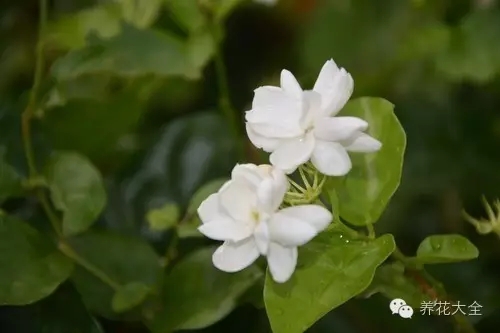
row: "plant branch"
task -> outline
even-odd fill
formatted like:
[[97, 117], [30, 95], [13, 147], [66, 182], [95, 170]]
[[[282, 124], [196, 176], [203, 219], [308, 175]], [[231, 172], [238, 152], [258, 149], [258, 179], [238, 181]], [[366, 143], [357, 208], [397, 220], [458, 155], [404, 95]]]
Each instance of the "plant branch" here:
[[222, 36], [219, 32], [221, 28], [218, 23], [212, 23], [211, 28], [211, 32], [215, 47], [214, 60], [219, 98], [219, 107], [221, 112], [228, 122], [233, 135], [235, 139], [239, 156], [244, 158], [244, 147], [240, 133], [240, 127], [239, 120], [231, 102], [229, 85], [227, 75], [227, 70], [224, 61], [220, 45], [222, 40]]
[[79, 255], [67, 244], [63, 242], [59, 242], [59, 247], [60, 251], [68, 257], [72, 259], [102, 281], [108, 285], [113, 289], [116, 290], [120, 289], [120, 284], [116, 282], [112, 279], [105, 273], [97, 267]]

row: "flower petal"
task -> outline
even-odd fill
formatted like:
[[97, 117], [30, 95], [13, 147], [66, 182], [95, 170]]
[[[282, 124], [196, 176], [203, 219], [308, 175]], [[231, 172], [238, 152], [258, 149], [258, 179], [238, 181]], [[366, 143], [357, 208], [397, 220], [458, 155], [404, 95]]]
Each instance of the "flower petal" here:
[[317, 92], [313, 91], [303, 91], [303, 115], [301, 120], [301, 124], [302, 128], [309, 128], [314, 125], [314, 120], [318, 118], [318, 117], [322, 117], [322, 108], [321, 110], [322, 99], [321, 95]]
[[322, 98], [322, 109], [325, 116], [337, 114], [343, 107], [351, 96], [353, 90], [354, 84], [352, 77], [344, 68], [339, 68], [333, 60], [328, 60], [322, 68], [319, 74], [313, 90], [321, 94]]
[[304, 221], [279, 211], [273, 215], [269, 223], [269, 234], [272, 241], [282, 245], [291, 247], [304, 245], [317, 235], [317, 230], [311, 225]]
[[340, 143], [345, 147], [345, 149], [352, 152], [366, 152], [364, 153], [374, 152], [378, 151], [382, 146], [382, 143], [374, 138], [365, 133], [359, 132], [350, 138]]
[[300, 125], [298, 120], [296, 124], [292, 124], [289, 120], [282, 119], [280, 123], [274, 120], [269, 122], [249, 122], [251, 126], [253, 131], [258, 135], [273, 139], [281, 139], [292, 138], [300, 135], [304, 132]]
[[254, 231], [254, 238], [257, 248], [262, 255], [267, 255], [270, 241], [269, 236], [269, 230], [268, 226], [266, 222], [260, 222], [257, 226]]
[[227, 241], [216, 250], [212, 256], [212, 260], [215, 267], [223, 271], [232, 273], [233, 272], [237, 272], [251, 265], [259, 256], [259, 252], [255, 244], [253, 237], [250, 237], [239, 242], [231, 242]]
[[260, 183], [262, 182], [263, 178], [260, 171], [258, 166], [254, 164], [248, 163], [242, 164], [236, 164], [231, 173], [231, 180], [242, 180], [246, 182], [250, 185], [253, 190], [256, 190]]
[[357, 132], [365, 130], [368, 128], [368, 123], [361, 118], [353, 117], [323, 117], [316, 120], [314, 129], [314, 133], [317, 138], [322, 140], [329, 141], [338, 141], [345, 140], [353, 136]]
[[280, 245], [275, 243], [271, 243], [269, 249], [267, 257], [270, 272], [273, 278], [273, 280], [279, 283], [283, 283], [289, 280], [293, 273], [297, 264], [298, 252], [296, 247], [290, 248], [284, 247]]
[[295, 171], [298, 166], [308, 161], [311, 156], [315, 144], [315, 140], [312, 131], [303, 137], [290, 140], [279, 145], [277, 149], [270, 155], [270, 160], [271, 164], [289, 174]]
[[312, 164], [322, 173], [329, 176], [342, 176], [348, 173], [352, 166], [351, 161], [344, 147], [340, 143], [323, 141], [317, 140], [311, 159]]
[[281, 72], [280, 82], [281, 88], [288, 94], [297, 98], [301, 98], [302, 93], [302, 89], [300, 85], [294, 76], [291, 72], [285, 69]]
[[331, 212], [325, 208], [319, 205], [301, 205], [297, 206], [289, 207], [283, 209], [279, 211], [280, 214], [288, 216], [291, 218], [302, 221], [310, 225], [318, 232], [323, 231], [332, 221], [333, 217]]
[[218, 218], [202, 225], [198, 229], [201, 233], [210, 238], [214, 240], [225, 241], [229, 240], [235, 242], [240, 241], [248, 237], [252, 234], [252, 228], [247, 224], [232, 220], [228, 218]]
[[267, 87], [261, 87], [256, 89], [254, 99], [252, 105], [252, 110], [246, 112], [245, 117], [246, 121], [252, 124], [252, 129], [258, 134], [268, 137], [273, 137], [277, 138], [284, 137], [290, 137], [296, 135], [302, 131], [299, 123], [303, 113], [301, 100], [289, 95], [284, 91], [277, 87]]
[[269, 214], [274, 213], [279, 207], [283, 201], [285, 194], [289, 188], [289, 184], [286, 176], [283, 171], [275, 168], [273, 172], [272, 176], [266, 179], [260, 183], [257, 192], [257, 196], [258, 200], [259, 210]]
[[246, 123], [246, 129], [247, 135], [249, 139], [254, 146], [267, 152], [271, 152], [275, 150], [281, 141], [282, 139], [266, 137], [259, 134], [252, 129], [252, 125], [248, 123]]
[[248, 221], [251, 217], [252, 213], [252, 209], [256, 206], [257, 196], [255, 191], [253, 191], [248, 183], [239, 179], [235, 179], [230, 182], [231, 183], [219, 192], [219, 201], [222, 208], [236, 221]]
[[219, 204], [219, 200], [218, 193], [213, 193], [206, 198], [200, 205], [197, 211], [198, 214], [202, 223], [206, 223], [213, 220], [221, 215]]

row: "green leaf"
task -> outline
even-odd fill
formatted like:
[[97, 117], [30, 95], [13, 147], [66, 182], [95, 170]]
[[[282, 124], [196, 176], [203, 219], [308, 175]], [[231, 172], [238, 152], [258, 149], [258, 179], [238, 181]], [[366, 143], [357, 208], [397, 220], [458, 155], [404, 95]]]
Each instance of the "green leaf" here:
[[158, 209], [154, 209], [148, 212], [147, 217], [148, 222], [151, 229], [157, 231], [165, 231], [175, 226], [178, 222], [180, 213], [179, 208], [176, 204], [171, 204], [169, 203]]
[[436, 60], [436, 66], [439, 71], [454, 80], [468, 79], [481, 82], [486, 81], [491, 79], [500, 72], [500, 46], [498, 42], [498, 35], [500, 32], [500, 11], [496, 10], [476, 10], [467, 15], [453, 33], [447, 50], [440, 55]]
[[336, 188], [340, 204], [340, 216], [349, 222], [356, 225], [364, 225], [376, 222], [384, 211], [386, 206], [400, 184], [406, 141], [406, 136], [404, 131], [393, 111], [393, 104], [381, 98], [372, 98], [364, 97], [349, 101], [339, 115], [343, 116], [352, 116], [362, 118], [370, 124], [367, 133], [382, 142], [382, 147], [377, 153], [354, 153], [350, 154], [353, 166], [351, 170], [344, 178], [342, 184]]
[[79, 11], [75, 14], [71, 15], [67, 15], [53, 22], [50, 22], [44, 34], [43, 39], [44, 43], [54, 44], [59, 47], [67, 49], [74, 49], [84, 47], [87, 35], [92, 32], [102, 38], [109, 38], [116, 35], [120, 32], [120, 21], [122, 17], [121, 8], [119, 4], [115, 3], [110, 3]]
[[15, 197], [20, 196], [23, 192], [22, 179], [20, 174], [11, 166], [5, 162], [4, 158], [5, 150], [0, 146], [0, 204], [6, 199], [10, 197]]
[[206, 327], [218, 321], [230, 313], [238, 303], [238, 298], [262, 276], [262, 272], [257, 267], [253, 266], [237, 273], [225, 273], [215, 268], [212, 263], [212, 255], [215, 250], [214, 246], [196, 251], [185, 258], [175, 266], [165, 280], [164, 301], [164, 310], [157, 315], [152, 324], [153, 332], [167, 332], [171, 330], [198, 329]]
[[60, 253], [51, 243], [47, 236], [43, 236], [24, 222], [11, 217], [0, 214], [0, 265], [1, 269], [0, 280], [0, 305], [23, 305], [35, 302], [49, 295], [64, 281], [68, 278], [72, 271], [73, 267], [72, 261]]
[[76, 153], [68, 152], [60, 152], [52, 155], [45, 170], [45, 176], [50, 189], [52, 201], [57, 209], [63, 211], [63, 233], [66, 235], [74, 235], [84, 231], [90, 227], [96, 220], [106, 205], [106, 194], [101, 176], [98, 170], [83, 156]]
[[83, 75], [111, 72], [116, 75], [126, 77], [134, 77], [150, 75], [167, 76], [182, 76], [193, 79], [200, 76], [199, 69], [195, 68], [189, 61], [185, 43], [172, 35], [154, 30], [144, 30], [136, 28], [128, 24], [123, 24], [120, 34], [106, 40], [93, 36], [88, 41], [88, 45], [84, 48], [72, 51], [57, 60], [52, 67], [52, 75], [59, 80], [68, 80]]
[[191, 64], [196, 68], [203, 69], [209, 62], [214, 55], [216, 50], [215, 42], [209, 30], [201, 30], [203, 31], [196, 32], [189, 36], [187, 43], [187, 54]]
[[[97, 160], [114, 155], [118, 152], [120, 140], [136, 126], [144, 110], [144, 105], [137, 95], [139, 82], [112, 96], [103, 96], [106, 89], [103, 82], [111, 82], [104, 77], [100, 76], [87, 80], [64, 81], [64, 88], [58, 92], [61, 97], [57, 104], [53, 99], [52, 103], [61, 105], [48, 109], [42, 121], [42, 127], [53, 147], [60, 150], [76, 150], [86, 155], [93, 160]], [[76, 89], [80, 89], [79, 94], [87, 94], [87, 96], [77, 96]], [[87, 90], [84, 88], [94, 85]], [[95, 81], [102, 79], [100, 83]]]
[[[91, 231], [69, 239], [69, 243], [77, 254], [106, 274], [114, 282], [122, 286], [133, 283], [139, 283], [153, 290], [157, 285], [162, 272], [160, 264], [160, 259], [151, 247], [142, 239], [104, 231], [96, 232]], [[112, 307], [112, 300], [115, 294], [114, 289], [81, 267], [77, 267], [72, 277], [73, 281], [85, 304], [91, 311], [108, 318], [130, 320], [139, 319], [138, 314], [128, 312], [119, 317]]]
[[405, 300], [407, 304], [415, 308], [420, 307], [423, 301], [433, 301], [434, 299], [430, 296], [424, 293], [419, 285], [414, 282], [408, 277], [404, 275], [405, 268], [401, 263], [397, 262], [395, 263], [385, 264], [378, 267], [372, 282], [371, 284], [363, 294], [369, 297], [370, 296], [376, 293], [380, 293], [389, 299], [401, 298]]
[[194, 217], [186, 221], [181, 221], [183, 222], [179, 224], [177, 228], [177, 233], [179, 237], [180, 238], [184, 238], [203, 237], [204, 235], [199, 232], [198, 228], [202, 223], [198, 216], [194, 216]]
[[300, 249], [297, 268], [290, 280], [281, 284], [274, 282], [268, 272], [264, 292], [264, 300], [273, 333], [301, 333], [305, 331], [328, 312], [346, 302], [366, 289], [371, 282], [377, 267], [385, 261], [395, 248], [393, 236], [389, 234], [380, 237], [372, 241], [355, 241], [349, 240], [341, 234], [333, 232], [325, 232]]
[[465, 261], [474, 259], [478, 257], [479, 253], [478, 249], [465, 237], [457, 234], [449, 234], [447, 235], [433, 235], [428, 237], [422, 241], [417, 250], [417, 254], [416, 258], [418, 262], [426, 264], [445, 263]]
[[199, 31], [209, 23], [201, 10], [200, 1], [196, 0], [164, 0], [166, 6], [168, 10], [180, 26], [189, 32]]
[[226, 178], [219, 178], [221, 179], [216, 179], [209, 182], [200, 187], [194, 194], [191, 199], [187, 210], [187, 214], [192, 215], [197, 214], [197, 210], [203, 201], [208, 198], [212, 194], [218, 192], [222, 185], [229, 180]]
[[221, 22], [227, 18], [230, 14], [239, 4], [243, 2], [243, 0], [217, 0], [214, 2], [215, 12], [215, 19], [219, 22]]
[[121, 29], [121, 22], [124, 21], [138, 28], [144, 29], [153, 24], [156, 19], [162, 4], [162, 0], [120, 0], [119, 3], [107, 3], [78, 11], [77, 13], [61, 17], [54, 21], [49, 23], [42, 38], [45, 43], [52, 44], [60, 48], [67, 49], [77, 49], [85, 46], [88, 35], [93, 33], [101, 38], [106, 39], [113, 37], [120, 33]]
[[3, 331], [15, 333], [105, 333], [97, 319], [90, 315], [81, 300], [81, 297], [70, 283], [62, 283], [54, 293], [44, 299], [32, 304], [19, 307], [12, 307], [3, 309], [6, 313], [2, 317], [2, 325]]
[[123, 19], [128, 22], [139, 28], [143, 29], [148, 27], [155, 22], [161, 8], [163, 0], [120, 0], [122, 8]]
[[146, 298], [150, 290], [148, 286], [138, 282], [132, 282], [124, 286], [115, 293], [112, 299], [112, 307], [114, 311], [119, 312], [123, 312], [129, 310], [142, 303]]

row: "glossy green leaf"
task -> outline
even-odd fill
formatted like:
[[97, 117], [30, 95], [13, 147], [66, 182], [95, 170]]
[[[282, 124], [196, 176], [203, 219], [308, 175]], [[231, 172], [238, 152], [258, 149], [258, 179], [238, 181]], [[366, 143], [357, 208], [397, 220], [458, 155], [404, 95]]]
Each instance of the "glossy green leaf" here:
[[194, 194], [191, 199], [187, 210], [187, 214], [193, 215], [197, 214], [197, 211], [202, 202], [206, 199], [212, 194], [218, 192], [222, 185], [229, 180], [226, 178], [219, 178], [221, 179], [216, 179], [209, 182], [200, 187]]
[[133, 282], [125, 285], [121, 288], [117, 290], [112, 299], [112, 307], [114, 311], [119, 312], [123, 312], [129, 310], [142, 303], [146, 298], [150, 290], [148, 286], [142, 283], [137, 282]]
[[165, 280], [164, 301], [164, 310], [158, 314], [152, 324], [153, 332], [157, 333], [185, 329], [199, 329], [213, 324], [229, 314], [238, 304], [238, 298], [262, 276], [262, 272], [256, 267], [252, 266], [237, 273], [225, 273], [215, 268], [212, 263], [212, 254], [216, 248], [211, 247], [202, 249], [190, 254], [175, 266]]
[[83, 75], [110, 72], [116, 75], [126, 77], [134, 77], [150, 75], [167, 76], [182, 76], [190, 78], [196, 78], [200, 75], [199, 70], [192, 65], [188, 59], [185, 43], [176, 37], [167, 33], [154, 30], [142, 30], [128, 24], [123, 24], [121, 33], [109, 39], [101, 39], [96, 36], [91, 36], [86, 47], [72, 51], [57, 60], [52, 67], [52, 75], [59, 80], [67, 80]]
[[353, 241], [336, 232], [325, 232], [299, 250], [298, 265], [290, 280], [282, 284], [275, 283], [269, 274], [267, 274], [264, 292], [264, 299], [267, 312], [273, 332], [278, 333], [302, 333], [331, 310], [341, 305], [362, 292], [371, 283], [377, 267], [385, 261], [395, 248], [395, 244], [392, 235], [384, 235], [372, 241]]
[[70, 276], [73, 268], [72, 261], [60, 253], [51, 243], [49, 237], [41, 234], [24, 222], [8, 216], [0, 214], [0, 265], [1, 269], [0, 280], [0, 305], [23, 305], [32, 303], [48, 296], [64, 281]]
[[20, 174], [10, 165], [4, 160], [4, 155], [5, 151], [0, 146], [0, 204], [6, 199], [10, 197], [16, 197], [22, 194], [23, 189], [22, 184], [22, 179]]
[[146, 217], [148, 221], [149, 226], [152, 230], [159, 231], [164, 231], [169, 229], [175, 226], [179, 220], [180, 215], [179, 208], [176, 204], [171, 204], [169, 203], [160, 208], [149, 211]]
[[63, 233], [66, 235], [74, 235], [84, 231], [90, 227], [96, 220], [103, 210], [106, 204], [106, 194], [100, 173], [92, 164], [88, 159], [76, 153], [68, 152], [60, 152], [52, 155], [44, 172], [51, 194], [52, 201], [57, 209], [63, 212]]
[[422, 302], [427, 302], [435, 300], [430, 296], [423, 292], [422, 288], [410, 276], [405, 276], [404, 272], [405, 268], [401, 263], [397, 262], [389, 264], [385, 264], [378, 267], [372, 282], [370, 286], [362, 293], [367, 297], [377, 293], [380, 293], [390, 300], [398, 298], [403, 299], [412, 307], [417, 308], [421, 306]]
[[393, 111], [394, 107], [391, 103], [381, 98], [372, 98], [364, 97], [349, 101], [339, 115], [343, 116], [353, 116], [361, 118], [370, 123], [367, 133], [381, 142], [383, 147], [376, 153], [350, 153], [353, 166], [351, 170], [344, 178], [341, 185], [337, 185], [336, 190], [340, 203], [340, 217], [355, 225], [364, 225], [374, 223], [378, 220], [400, 183], [406, 143], [406, 136], [404, 131]]
[[[160, 259], [148, 243], [139, 238], [101, 231], [99, 232], [88, 232], [72, 238], [68, 241], [75, 252], [100, 270], [115, 283], [122, 286], [133, 283], [139, 283], [151, 289], [155, 288], [161, 275]], [[118, 318], [130, 320], [138, 319], [137, 314], [126, 312], [123, 316], [119, 317], [112, 307], [112, 300], [116, 291], [110, 286], [83, 268], [77, 267], [72, 277], [73, 281], [85, 304], [91, 311], [108, 318]]]
[[[211, 180], [225, 177], [229, 175], [237, 160], [234, 140], [229, 140], [231, 133], [224, 118], [217, 112], [208, 111], [181, 117], [172, 121], [152, 136], [151, 143], [139, 158], [139, 165], [137, 170], [122, 181], [124, 206], [128, 207], [125, 215], [120, 204], [116, 209], [116, 214], [122, 217], [112, 222], [117, 226], [125, 220], [134, 220], [142, 230], [146, 225], [146, 216], [153, 204], [159, 206], [166, 202], [174, 202], [183, 207], [187, 207], [192, 199], [194, 194], [202, 185]], [[201, 224], [190, 216], [184, 220], [178, 230], [184, 229], [188, 234], [195, 235], [199, 234], [196, 228]], [[197, 206], [193, 206], [192, 212], [196, 212]]]
[[417, 255], [416, 260], [421, 263], [427, 263], [431, 264], [438, 263], [459, 262], [474, 259], [478, 257], [479, 253], [478, 249], [465, 237], [457, 234], [450, 234], [446, 235], [433, 235], [428, 237], [422, 241], [417, 250]]

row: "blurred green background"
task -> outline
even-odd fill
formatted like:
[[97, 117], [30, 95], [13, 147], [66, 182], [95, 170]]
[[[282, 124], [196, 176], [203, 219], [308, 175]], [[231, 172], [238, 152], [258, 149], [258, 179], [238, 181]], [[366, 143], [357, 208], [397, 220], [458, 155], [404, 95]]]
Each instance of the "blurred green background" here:
[[[491, 235], [481, 237], [461, 216], [463, 208], [476, 217], [486, 215], [479, 199], [483, 194], [490, 200], [500, 197], [500, 7], [497, 0], [280, 0], [276, 6], [269, 7], [249, 1], [240, 3], [226, 18], [222, 55], [227, 68], [231, 98], [243, 129], [243, 111], [249, 110], [255, 87], [277, 83], [281, 69], [286, 68], [294, 72], [304, 88], [311, 88], [323, 62], [331, 58], [351, 73], [355, 82], [354, 96], [378, 96], [393, 102], [408, 139], [402, 183], [384, 216], [375, 226], [378, 233], [392, 232], [404, 253], [412, 255], [425, 236], [438, 233], [459, 233], [467, 236], [480, 250], [479, 260], [430, 268], [445, 284], [456, 299], [469, 304], [475, 301], [482, 305], [482, 316], [470, 317], [480, 333], [498, 332], [500, 324], [500, 240]], [[134, 36], [132, 31], [115, 45], [114, 54], [120, 61], [103, 63], [102, 67], [80, 76], [68, 74], [63, 84], [47, 80], [42, 84], [47, 107], [35, 127], [35, 149], [40, 160], [52, 149], [74, 149], [89, 156], [105, 176], [108, 195], [108, 207], [98, 223], [103, 227], [127, 234], [139, 234], [161, 251], [169, 241], [169, 234], [152, 232], [145, 221], [146, 211], [174, 201], [185, 209], [193, 193], [206, 181], [227, 176], [236, 162], [265, 162], [263, 156], [246, 141], [244, 156], [238, 153], [237, 145], [218, 107], [218, 88], [214, 67], [202, 38], [193, 42], [194, 55], [204, 66], [200, 79], [171, 74], [172, 67], [161, 66], [163, 50], [156, 56], [144, 57], [142, 52], [155, 49], [154, 42]], [[20, 137], [19, 119], [32, 83], [38, 12], [37, 1], [17, 0], [0, 3], [0, 150], [14, 167], [27, 172]], [[410, 321], [391, 316], [386, 298], [376, 295], [368, 299], [354, 299], [328, 314], [308, 331], [312, 333], [452, 332], [449, 317], [426, 317], [416, 313]], [[73, 332], [94, 332], [80, 325], [77, 313], [83, 309], [70, 285], [63, 285], [57, 293], [31, 307], [0, 307], [0, 331], [5, 333], [68, 332], [55, 324], [62, 317], [74, 323]], [[47, 33], [46, 57], [49, 65], [66, 52], [83, 44], [82, 34], [96, 24], [101, 35], [112, 34], [115, 24], [111, 16], [90, 11], [77, 22], [64, 21], [64, 17], [106, 2], [93, 0], [52, 0], [50, 4], [50, 19], [55, 23]], [[241, 306], [222, 321], [199, 332], [270, 332], [264, 308], [243, 301]], [[148, 25], [178, 36], [186, 36], [186, 31], [172, 15], [167, 4], [154, 12], [152, 23], [135, 22], [138, 28]], [[44, 220], [36, 200], [15, 199], [4, 202], [2, 209], [19, 215], [30, 221]], [[138, 324], [100, 319], [107, 333], [147, 332]], [[183, 253], [209, 240], [187, 239], [182, 242]], [[135, 68], [121, 68], [123, 75], [105, 69], [122, 65], [131, 59], [140, 65]]]

